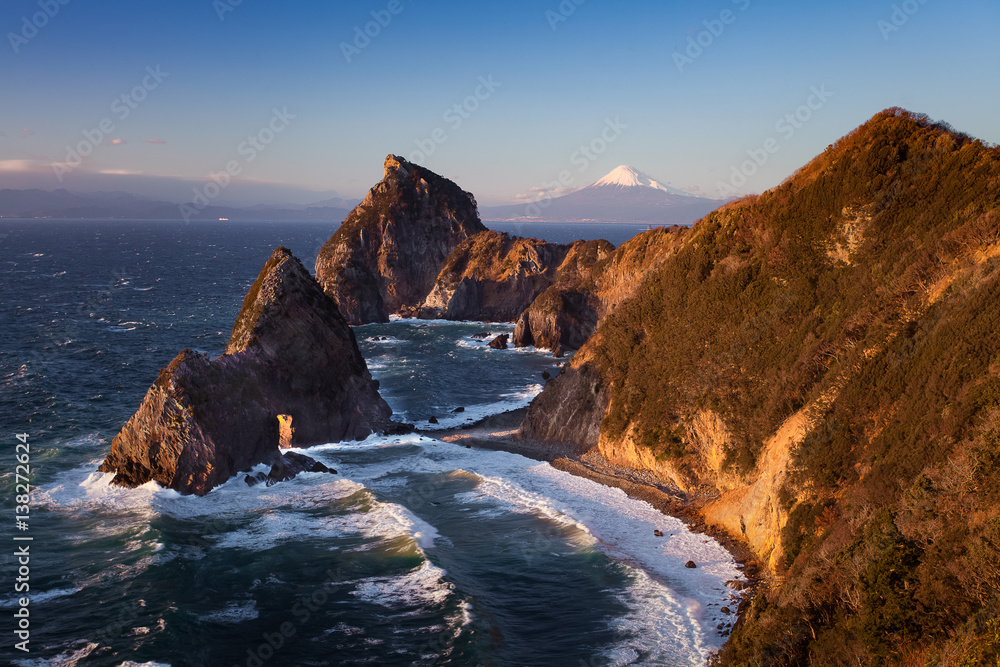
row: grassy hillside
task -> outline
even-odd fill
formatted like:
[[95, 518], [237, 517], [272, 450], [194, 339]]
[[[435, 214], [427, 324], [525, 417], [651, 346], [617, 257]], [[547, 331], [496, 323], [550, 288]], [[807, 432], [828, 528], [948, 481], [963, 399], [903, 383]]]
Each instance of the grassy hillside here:
[[773, 585], [755, 601], [720, 658], [723, 665], [995, 664], [1000, 653], [1000, 490], [1000, 160], [1000, 151], [918, 115], [890, 108], [832, 146], [777, 189], [723, 207], [697, 223], [675, 255], [650, 274], [637, 292], [604, 319], [573, 365], [598, 371], [608, 398], [601, 428], [601, 449], [608, 457], [631, 458], [662, 473], [668, 470], [687, 487], [711, 491], [705, 515], [746, 538], [771, 567]]

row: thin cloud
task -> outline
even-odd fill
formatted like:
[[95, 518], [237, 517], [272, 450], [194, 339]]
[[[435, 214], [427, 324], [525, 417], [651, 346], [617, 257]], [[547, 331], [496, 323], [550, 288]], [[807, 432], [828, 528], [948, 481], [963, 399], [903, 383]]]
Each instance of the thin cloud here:
[[154, 144], [162, 145], [167, 143], [164, 139], [158, 138], [151, 138], [146, 140], [147, 143]]
[[118, 145], [127, 144], [126, 140], [118, 138], [116, 138], [111, 140], [111, 144], [114, 145]]
[[28, 172], [33, 171], [37, 168], [34, 160], [22, 159], [13, 159], [11, 160], [0, 160], [0, 172]]
[[515, 200], [519, 202], [535, 202], [560, 197], [574, 192], [580, 188], [565, 188], [533, 187], [526, 193], [519, 194], [515, 196]]
[[141, 171], [108, 169], [99, 171], [98, 173], [108, 175], [140, 175], [143, 173]]

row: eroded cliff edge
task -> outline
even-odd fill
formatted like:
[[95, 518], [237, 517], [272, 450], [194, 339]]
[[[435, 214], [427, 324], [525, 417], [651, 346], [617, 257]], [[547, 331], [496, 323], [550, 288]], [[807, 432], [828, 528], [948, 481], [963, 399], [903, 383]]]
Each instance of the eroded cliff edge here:
[[378, 393], [377, 388], [358, 349], [354, 335], [334, 303], [288, 249], [276, 248], [246, 296], [224, 355], [214, 358], [185, 349], [160, 373], [139, 408], [112, 442], [112, 450], [99, 470], [117, 473], [113, 483], [133, 487], [152, 480], [182, 493], [203, 495], [236, 474], [260, 463], [288, 467], [279, 450], [279, 415], [289, 415], [294, 432], [288, 445], [299, 447], [367, 437], [372, 432], [399, 428], [390, 421], [391, 410]]

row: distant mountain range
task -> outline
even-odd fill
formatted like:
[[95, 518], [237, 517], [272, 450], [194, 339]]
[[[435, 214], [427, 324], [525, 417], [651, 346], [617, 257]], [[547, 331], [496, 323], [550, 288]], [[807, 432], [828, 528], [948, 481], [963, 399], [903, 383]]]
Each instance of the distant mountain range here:
[[[724, 201], [701, 197], [685, 192], [653, 178], [630, 166], [621, 165], [591, 185], [565, 196], [528, 203], [480, 208], [481, 220], [528, 222], [588, 222], [635, 223], [655, 225], [690, 224], [722, 205]], [[125, 192], [76, 192], [65, 189], [50, 191], [35, 189], [0, 189], [0, 218], [137, 219], [181, 220], [184, 216], [179, 203], [148, 198]], [[343, 222], [359, 200], [333, 198], [305, 205], [282, 203], [241, 206], [223, 202], [200, 209], [189, 204], [184, 208], [192, 220], [254, 220]]]
[[[0, 189], [0, 217], [7, 218], [145, 219], [177, 220], [184, 219], [180, 206], [175, 203], [150, 199], [123, 192], [76, 193], [63, 189], [48, 191], [34, 189], [24, 190]], [[194, 207], [188, 208], [191, 220], [253, 220], [342, 222], [357, 202], [343, 199], [330, 199], [308, 205], [286, 204], [264, 204], [246, 207], [227, 205], [210, 205], [197, 212]]]
[[482, 208], [480, 212], [483, 220], [529, 222], [534, 221], [577, 222], [641, 223], [658, 225], [671, 224], [690, 224], [722, 205], [724, 201], [701, 197], [685, 192], [654, 179], [633, 167], [621, 165], [591, 185], [565, 196], [522, 204]]

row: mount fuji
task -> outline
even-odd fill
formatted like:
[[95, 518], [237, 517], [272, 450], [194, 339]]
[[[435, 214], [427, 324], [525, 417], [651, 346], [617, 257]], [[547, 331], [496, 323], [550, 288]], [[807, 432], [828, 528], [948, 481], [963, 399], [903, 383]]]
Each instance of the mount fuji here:
[[529, 203], [494, 207], [485, 207], [480, 211], [483, 220], [527, 222], [582, 222], [635, 223], [661, 225], [670, 224], [691, 224], [722, 205], [724, 201], [700, 197], [683, 191], [657, 180], [630, 166], [620, 165], [594, 183], [568, 195]]

